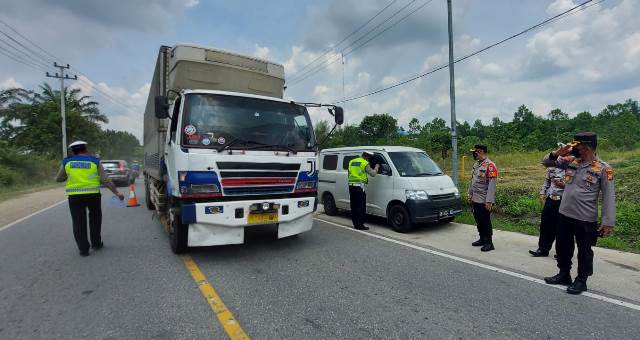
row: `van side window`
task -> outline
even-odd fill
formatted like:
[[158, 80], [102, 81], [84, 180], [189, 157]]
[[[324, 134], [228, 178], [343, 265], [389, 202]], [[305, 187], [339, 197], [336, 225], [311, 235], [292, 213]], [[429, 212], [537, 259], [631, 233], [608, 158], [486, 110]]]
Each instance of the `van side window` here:
[[323, 170], [336, 170], [337, 168], [338, 159], [338, 155], [325, 155], [323, 159], [323, 163], [322, 166]]
[[343, 159], [342, 168], [345, 170], [347, 170], [349, 165], [349, 162], [354, 159], [358, 157], [358, 155], [345, 155]]

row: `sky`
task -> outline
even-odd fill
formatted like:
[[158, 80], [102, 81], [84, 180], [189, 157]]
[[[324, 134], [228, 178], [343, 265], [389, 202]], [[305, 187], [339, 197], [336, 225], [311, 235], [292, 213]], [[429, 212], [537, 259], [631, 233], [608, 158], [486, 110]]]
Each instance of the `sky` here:
[[[272, 1], [168, 0], [3, 0], [0, 19], [44, 50], [27, 43], [8, 27], [0, 25], [0, 74], [0, 89], [15, 87], [35, 89], [46, 81], [58, 88], [59, 81], [44, 75], [56, 71], [50, 64], [52, 57], [71, 66], [70, 73], [82, 79], [66, 83], [97, 100], [110, 121], [104, 128], [128, 131], [142, 139], [143, 113], [159, 46], [180, 43], [194, 43], [267, 59], [284, 65], [287, 82], [285, 97], [298, 101], [332, 103], [390, 85], [448, 62], [447, 8], [445, 0], [276, 0]], [[583, 111], [597, 113], [607, 105], [638, 98], [640, 91], [640, 0], [607, 0], [594, 2], [593, 6], [507, 42], [455, 65], [456, 109], [458, 120], [490, 122], [494, 117], [509, 121], [519, 105], [524, 104], [540, 116], [546, 116], [553, 108], [560, 108], [571, 116]], [[573, 0], [453, 0], [454, 56], [462, 56], [510, 36], [581, 3]], [[449, 74], [447, 68], [377, 95], [343, 103], [346, 123], [358, 124], [366, 114], [389, 113], [404, 127], [414, 116], [423, 122], [439, 117], [450, 123]], [[322, 56], [329, 61], [319, 71], [307, 77], [305, 72], [317, 64], [307, 65]], [[6, 45], [14, 44], [10, 36], [32, 49], [22, 54]], [[311, 110], [313, 120], [332, 120], [325, 110]], [[380, 12], [378, 16], [342, 44], [338, 43]], [[13, 52], [23, 64], [9, 58], [6, 52]], [[388, 27], [386, 31], [363, 45], [367, 40]], [[341, 53], [346, 55], [342, 64]]]

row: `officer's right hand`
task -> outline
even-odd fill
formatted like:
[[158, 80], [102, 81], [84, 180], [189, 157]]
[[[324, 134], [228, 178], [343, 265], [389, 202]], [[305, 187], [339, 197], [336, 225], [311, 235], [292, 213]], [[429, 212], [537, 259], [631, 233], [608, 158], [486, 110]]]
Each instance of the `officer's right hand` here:
[[467, 203], [468, 205], [472, 205], [472, 196], [470, 195], [468, 196], [467, 197]]
[[570, 151], [572, 147], [569, 145], [564, 145], [552, 152], [556, 156], [562, 156], [566, 155]]
[[539, 202], [542, 204], [544, 204], [546, 199], [545, 195], [539, 195]]
[[119, 192], [115, 195], [122, 201], [123, 201], [125, 197], [123, 196], [125, 195], [120, 192]]

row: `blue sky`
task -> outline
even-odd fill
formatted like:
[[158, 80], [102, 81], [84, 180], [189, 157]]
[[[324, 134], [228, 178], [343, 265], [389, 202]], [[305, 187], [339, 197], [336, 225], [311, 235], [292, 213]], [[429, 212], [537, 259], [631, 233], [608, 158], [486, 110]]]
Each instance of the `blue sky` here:
[[[114, 1], [82, 0], [51, 1], [43, 0], [15, 0], [4, 4], [1, 19], [63, 61], [88, 76], [84, 83], [73, 83], [98, 101], [111, 120], [107, 128], [126, 130], [142, 136], [142, 116], [157, 50], [160, 45], [190, 42], [266, 58], [283, 64], [288, 78], [391, 2], [389, 8], [367, 27], [372, 27], [408, 3], [407, 11], [428, 2], [424, 7], [345, 59], [345, 97], [361, 94], [428, 69], [447, 61], [446, 0], [389, 0], [269, 1], [159, 0]], [[472, 121], [478, 118], [486, 122], [497, 116], [508, 121], [520, 103], [529, 106], [537, 115], [544, 115], [557, 106], [572, 115], [585, 110], [596, 113], [605, 105], [638, 97], [640, 69], [640, 4], [632, 0], [608, 0], [456, 65], [458, 119]], [[456, 55], [462, 55], [505, 37], [575, 5], [579, 1], [565, 0], [454, 0], [454, 38]], [[448, 72], [444, 70], [389, 92], [345, 104], [348, 123], [358, 123], [365, 114], [388, 112], [405, 125], [413, 116], [423, 121], [449, 117]], [[342, 64], [337, 62], [302, 82], [290, 85], [285, 96], [298, 100], [331, 102], [342, 97]], [[32, 89], [46, 80], [43, 70], [35, 70], [0, 55], [0, 88], [19, 86]], [[90, 82], [119, 102], [115, 105], [86, 84]], [[321, 112], [312, 112], [315, 120], [329, 118]], [[0, 24], [0, 30], [13, 34], [7, 27]]]

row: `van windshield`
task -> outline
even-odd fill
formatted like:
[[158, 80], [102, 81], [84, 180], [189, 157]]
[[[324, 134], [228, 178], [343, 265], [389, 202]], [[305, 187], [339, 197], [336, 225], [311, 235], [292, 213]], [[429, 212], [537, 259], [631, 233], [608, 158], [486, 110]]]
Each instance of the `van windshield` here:
[[399, 174], [403, 177], [421, 177], [442, 175], [442, 172], [436, 163], [424, 152], [390, 152], [388, 153]]
[[315, 141], [310, 119], [305, 107], [289, 103], [261, 99], [211, 94], [188, 94], [185, 98], [182, 130], [178, 132], [182, 135], [182, 145], [186, 147], [270, 150], [282, 150], [309, 151], [314, 147]]

